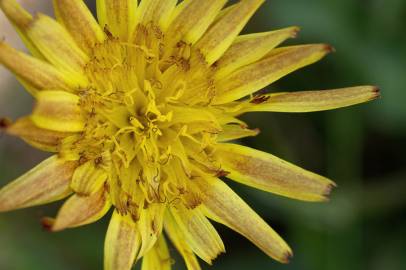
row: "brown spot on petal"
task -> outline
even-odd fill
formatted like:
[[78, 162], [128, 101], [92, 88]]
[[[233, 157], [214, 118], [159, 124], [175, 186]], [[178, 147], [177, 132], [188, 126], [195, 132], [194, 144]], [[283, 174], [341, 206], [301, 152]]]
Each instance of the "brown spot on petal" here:
[[144, 209], [148, 209], [149, 205], [150, 204], [146, 201], [148, 200], [144, 200], [143, 210]]
[[257, 96], [253, 98], [250, 102], [250, 103], [255, 104], [261, 104], [269, 100], [270, 98], [270, 96], [260, 95], [261, 96]]
[[157, 233], [157, 226], [154, 219], [153, 221], [152, 219], [151, 224], [151, 228], [154, 233]]
[[100, 155], [100, 157], [97, 157], [94, 161], [94, 162], [96, 166], [100, 165], [103, 161], [103, 159]]
[[110, 193], [110, 186], [108, 182], [106, 181], [104, 184], [104, 188], [107, 193]]
[[216, 173], [216, 177], [225, 177], [229, 175], [230, 173], [230, 172], [223, 170], [221, 170]]
[[105, 25], [103, 29], [104, 32], [109, 39], [114, 39], [114, 36], [113, 35], [107, 27], [107, 25]]

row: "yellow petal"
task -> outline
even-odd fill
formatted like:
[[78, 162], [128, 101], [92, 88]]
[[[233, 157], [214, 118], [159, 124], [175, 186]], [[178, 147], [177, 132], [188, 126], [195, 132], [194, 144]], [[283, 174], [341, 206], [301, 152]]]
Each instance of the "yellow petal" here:
[[255, 136], [259, 134], [259, 130], [257, 129], [252, 130], [245, 127], [241, 125], [229, 124], [231, 125], [226, 125], [222, 127], [222, 131], [218, 134], [217, 141], [220, 142], [235, 140], [247, 137]]
[[[353, 105], [373, 100], [380, 97], [380, 92], [378, 88], [374, 86], [361, 86], [357, 87], [345, 88], [340, 89], [316, 91], [307, 91], [284, 93], [279, 93], [263, 95], [244, 103], [241, 112], [263, 111], [272, 112], [310, 112], [334, 109]], [[260, 99], [265, 102], [255, 102]]]
[[96, 9], [97, 17], [99, 24], [104, 31], [106, 30], [106, 19], [107, 21], [106, 15], [107, 17], [106, 10], [106, 0], [96, 0]]
[[246, 24], [250, 18], [265, 0], [243, 0], [236, 7], [231, 10], [215, 23], [204, 35], [197, 43], [196, 46], [205, 56], [207, 62], [211, 64], [218, 60], [230, 46]]
[[141, 239], [136, 225], [133, 220], [127, 216], [122, 216], [116, 211], [114, 212], [107, 231], [104, 250], [105, 253], [104, 258], [104, 270], [131, 270], [134, 263], [141, 244]]
[[78, 84], [73, 79], [61, 73], [51, 65], [47, 63], [18, 51], [3, 42], [0, 42], [0, 63], [9, 69], [22, 80], [37, 90], [50, 89], [60, 89], [70, 91]]
[[240, 2], [238, 2], [233, 4], [225, 6], [220, 12], [219, 12], [212, 24], [213, 25], [223, 18], [226, 15], [234, 9], [240, 5]]
[[186, 237], [179, 229], [174, 219], [172, 214], [168, 211], [165, 212], [164, 227], [166, 232], [168, 236], [185, 261], [188, 270], [202, 270], [197, 259], [193, 252], [189, 246], [186, 241]]
[[44, 151], [53, 152], [57, 152], [60, 142], [65, 138], [70, 135], [70, 133], [53, 131], [45, 129], [40, 128], [35, 125], [30, 118], [26, 117], [20, 119], [8, 127], [7, 126], [6, 132], [9, 134], [20, 137], [25, 141], [31, 145]]
[[38, 127], [51, 130], [63, 132], [78, 132], [84, 130], [84, 125], [79, 106], [79, 97], [73, 94], [61, 91], [41, 91], [36, 95], [37, 102], [31, 117], [31, 119]]
[[216, 117], [214, 115], [207, 111], [202, 110], [198, 108], [194, 108], [189, 106], [168, 106], [168, 109], [173, 113], [173, 117], [171, 119], [170, 124], [173, 125], [181, 123], [185, 123], [204, 122], [209, 123], [212, 125], [217, 125], [220, 130], [220, 127], [218, 126]]
[[115, 125], [120, 128], [124, 128], [129, 126], [129, 120], [131, 116], [131, 114], [126, 106], [123, 106], [117, 105], [112, 108], [108, 110], [100, 112], [111, 122]]
[[59, 22], [64, 25], [73, 38], [82, 50], [89, 53], [91, 48], [97, 43], [101, 43], [105, 39], [105, 35], [97, 22], [87, 7], [83, 0], [78, 0], [74, 1], [68, 0], [53, 0], [54, 4], [55, 14]]
[[0, 190], [0, 212], [8, 211], [23, 208], [44, 204], [62, 199], [69, 195], [71, 192], [69, 185], [73, 172], [76, 167], [76, 162], [65, 161], [60, 159], [56, 156], [52, 156], [41, 163]]
[[234, 116], [230, 113], [235, 113], [236, 115], [236, 111], [238, 111], [238, 107], [237, 110], [235, 110], [234, 109], [230, 112], [225, 113], [224, 111], [220, 110], [213, 109], [212, 112], [215, 116], [217, 119], [219, 124], [223, 126], [225, 125], [232, 124], [237, 124], [241, 126], [248, 126], [243, 121], [235, 117], [235, 115]]
[[72, 178], [71, 187], [78, 195], [84, 196], [88, 196], [93, 194], [99, 191], [101, 187], [105, 184], [108, 176], [105, 170], [98, 165], [95, 160], [90, 160], [79, 166], [75, 171]]
[[31, 53], [38, 58], [43, 59], [43, 56], [32, 42], [28, 36], [25, 30], [27, 27], [33, 20], [32, 15], [23, 8], [21, 6], [16, 0], [2, 0], [0, 3], [0, 7], [4, 13], [13, 25], [20, 36], [23, 42]]
[[130, 36], [134, 30], [135, 26], [136, 17], [135, 17], [137, 6], [137, 1], [131, 0], [97, 0], [97, 14], [100, 26], [108, 31], [116, 37], [119, 37], [123, 40], [127, 40]]
[[194, 253], [209, 264], [221, 253], [225, 252], [225, 247], [219, 235], [216, 230], [199, 209], [200, 208], [191, 209], [187, 209], [181, 204], [171, 207], [171, 213], [176, 221], [177, 227], [185, 237], [186, 241]]
[[53, 231], [60, 231], [68, 228], [72, 228], [88, 224], [95, 222], [101, 218], [107, 213], [111, 206], [111, 204], [107, 194], [104, 188], [102, 188], [97, 192], [90, 196], [84, 196], [74, 195], [67, 200], [64, 204], [59, 211], [54, 223], [51, 229]]
[[231, 46], [215, 64], [217, 69], [215, 75], [217, 79], [224, 77], [237, 69], [241, 67], [255, 62], [261, 59], [273, 49], [288, 38], [295, 37], [300, 28], [296, 27], [290, 27], [284, 29], [268, 32], [251, 34], [238, 36]]
[[270, 154], [247, 147], [233, 144], [218, 144], [216, 154], [220, 160], [222, 168], [230, 173], [227, 177], [241, 183], [263, 190], [291, 198], [308, 201], [325, 201], [335, 185], [331, 180], [308, 171], [278, 158]]
[[160, 137], [162, 145], [169, 146], [172, 150], [172, 154], [176, 156], [181, 162], [183, 168], [189, 175], [190, 173], [190, 161], [188, 157], [187, 158], [186, 150], [177, 133], [173, 131], [169, 128], [161, 138]]
[[141, 270], [171, 270], [172, 259], [171, 259], [167, 245], [164, 237], [163, 234], [161, 234], [153, 248], [146, 254], [145, 254], [143, 258]]
[[39, 90], [37, 89], [26, 81], [20, 77], [16, 75], [16, 77], [17, 81], [21, 84], [26, 91], [33, 96], [37, 95], [36, 94]]
[[38, 14], [26, 30], [28, 35], [32, 41], [41, 52], [47, 60], [59, 69], [74, 77], [84, 85], [86, 84], [86, 79], [81, 72], [84, 66], [88, 61], [87, 55], [78, 47], [73, 39], [66, 29], [53, 19], [45, 15]]
[[164, 204], [158, 203], [149, 204], [149, 206], [146, 202], [142, 210], [141, 209], [140, 220], [137, 222], [142, 241], [142, 244], [138, 256], [139, 259], [153, 247], [162, 231], [165, 206]]
[[330, 46], [322, 44], [315, 44], [311, 45], [303, 45], [279, 48], [273, 50], [266, 56], [262, 59], [254, 63], [241, 68], [216, 82], [217, 94], [212, 104], [222, 104], [236, 100], [255, 92], [261, 89], [283, 77], [301, 68], [316, 62], [333, 50]]
[[267, 254], [273, 258], [283, 263], [287, 262], [292, 253], [291, 249], [275, 231], [260, 217], [236, 194], [224, 183], [220, 179], [210, 179], [202, 180], [197, 183], [200, 187], [201, 191], [205, 197], [204, 206], [205, 214], [210, 218], [231, 228], [244, 236], [251, 241]]
[[173, 44], [181, 40], [183, 40], [189, 43], [195, 43], [205, 32], [227, 1], [225, 0], [207, 0], [203, 1], [199, 0], [185, 0], [179, 4], [173, 12], [171, 22], [167, 31], [167, 35]]
[[168, 21], [177, 3], [177, 0], [142, 0], [138, 9], [137, 10], [136, 20], [140, 23], [146, 25], [151, 22], [156, 25], [160, 26], [162, 30], [166, 29]]
[[19, 29], [21, 30], [25, 28], [31, 23], [32, 19], [32, 17], [30, 13], [23, 8], [21, 6], [17, 1], [13, 0], [3, 0], [1, 1], [0, 2], [0, 7], [9, 20]]

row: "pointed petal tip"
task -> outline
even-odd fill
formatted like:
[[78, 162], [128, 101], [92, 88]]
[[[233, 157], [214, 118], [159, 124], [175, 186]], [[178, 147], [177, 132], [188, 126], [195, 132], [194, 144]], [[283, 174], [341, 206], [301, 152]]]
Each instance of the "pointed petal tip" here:
[[337, 184], [333, 182], [332, 182], [328, 185], [327, 185], [323, 195], [323, 199], [322, 202], [329, 202], [330, 200], [330, 196], [332, 192], [337, 186]]
[[331, 46], [333, 45], [327, 44], [322, 45], [324, 46], [324, 50], [325, 50], [327, 54], [330, 53], [335, 53], [336, 51], [335, 47]]
[[282, 263], [286, 264], [290, 263], [291, 258], [293, 258], [293, 254], [292, 250], [288, 249], [290, 250], [285, 251], [282, 257], [279, 261]]
[[41, 222], [41, 223], [43, 230], [50, 232], [54, 232], [53, 228], [54, 222], [55, 224], [55, 219], [50, 217], [43, 217], [40, 222]]
[[371, 88], [373, 95], [371, 99], [372, 100], [378, 99], [381, 98], [381, 89], [377, 86], [371, 86]]
[[296, 38], [301, 30], [302, 29], [298, 26], [294, 26], [290, 27], [291, 31], [291, 36], [289, 37], [293, 38]]
[[336, 48], [332, 45], [327, 43], [312, 43], [314, 44], [296, 45], [290, 47], [297, 47], [302, 46], [316, 49], [318, 51], [326, 53], [324, 54], [326, 55], [331, 53], [335, 53], [336, 52]]
[[222, 249], [218, 251], [218, 253], [211, 258], [211, 262], [208, 264], [212, 266], [214, 261], [215, 261], [221, 256], [226, 253], [225, 247], [223, 246], [222, 245]]
[[31, 14], [26, 11], [17, 1], [13, 0], [0, 0], [0, 8], [8, 18], [12, 22], [19, 27], [23, 29], [32, 22], [32, 18]]
[[225, 249], [221, 251], [215, 255], [210, 259], [210, 261], [205, 260], [207, 261], [205, 261], [208, 265], [213, 266], [215, 260], [216, 260], [222, 255], [226, 253]]
[[5, 118], [0, 118], [0, 131], [5, 130], [12, 124], [12, 121], [8, 118], [7, 118], [3, 117]]
[[294, 255], [292, 250], [290, 246], [285, 242], [284, 241], [282, 246], [280, 246], [280, 249], [278, 253], [268, 254], [272, 258], [280, 263], [285, 264], [289, 264]]

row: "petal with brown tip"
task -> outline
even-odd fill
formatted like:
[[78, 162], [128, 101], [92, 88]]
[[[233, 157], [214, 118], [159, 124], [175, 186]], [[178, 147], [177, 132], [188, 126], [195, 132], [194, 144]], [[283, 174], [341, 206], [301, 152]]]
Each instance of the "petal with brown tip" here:
[[307, 201], [326, 201], [328, 196], [335, 185], [331, 180], [301, 168], [276, 157], [270, 154], [247, 147], [234, 144], [218, 144], [216, 153], [222, 168], [226, 171], [231, 173], [226, 176], [235, 181], [263, 190], [291, 198]]
[[217, 94], [213, 101], [213, 104], [222, 104], [234, 101], [259, 90], [287, 75], [299, 69], [314, 63], [318, 61], [332, 50], [331, 46], [323, 44], [314, 44], [310, 45], [304, 45], [276, 48], [263, 58], [256, 62], [238, 69], [229, 75], [216, 81]]
[[220, 179], [213, 178], [209, 179], [200, 179], [197, 184], [205, 197], [204, 206], [204, 212], [209, 218], [225, 225], [238, 232], [251, 241], [267, 254], [271, 257], [283, 263], [287, 263], [292, 254], [291, 249], [277, 233], [260, 217], [236, 194]]
[[265, 101], [256, 104], [255, 99], [259, 99], [256, 97], [252, 100], [247, 101], [241, 104], [243, 107], [240, 112], [253, 112], [257, 111], [276, 112], [311, 112], [335, 109], [349, 106], [370, 101], [380, 97], [380, 89], [374, 86], [360, 86], [356, 87], [344, 88], [331, 90], [311, 91], [305, 91], [269, 94], [260, 96], [258, 97]]

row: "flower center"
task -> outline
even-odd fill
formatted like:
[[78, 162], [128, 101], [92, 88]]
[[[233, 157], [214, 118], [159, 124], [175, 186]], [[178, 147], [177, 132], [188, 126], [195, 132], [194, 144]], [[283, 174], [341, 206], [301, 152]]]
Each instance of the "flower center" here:
[[183, 42], [170, 46], [158, 27], [138, 25], [134, 41], [124, 42], [110, 35], [104, 43], [95, 45], [91, 59], [84, 69], [91, 87], [79, 91], [80, 103], [85, 119], [85, 129], [81, 134], [70, 137], [64, 141], [61, 153], [76, 156], [83, 163], [92, 162], [96, 169], [108, 171], [109, 177], [106, 182], [109, 188], [113, 203], [121, 213], [131, 213], [136, 219], [139, 208], [144, 207], [151, 203], [181, 201], [189, 207], [196, 207], [201, 201], [190, 185], [192, 179], [202, 173], [213, 174], [219, 173], [219, 169], [212, 157], [216, 135], [222, 129], [214, 110], [209, 105], [214, 93], [214, 89], [211, 77], [212, 72], [199, 53]]

